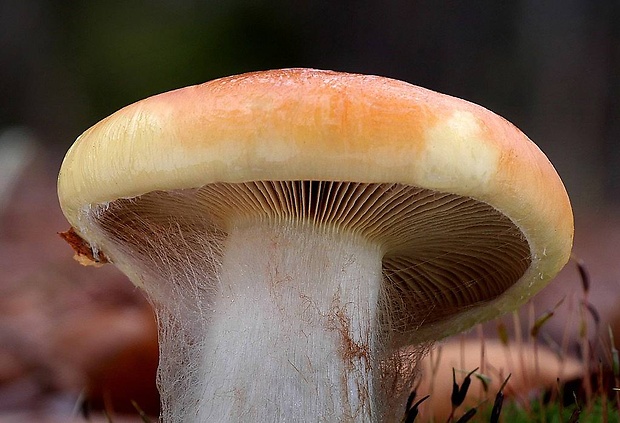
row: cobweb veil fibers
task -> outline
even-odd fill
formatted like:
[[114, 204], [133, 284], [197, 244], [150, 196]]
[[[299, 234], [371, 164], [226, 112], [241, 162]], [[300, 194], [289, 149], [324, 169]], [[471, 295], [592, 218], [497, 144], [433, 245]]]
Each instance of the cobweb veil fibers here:
[[415, 332], [421, 325], [442, 320], [470, 307], [495, 299], [525, 272], [531, 262], [528, 245], [512, 222], [493, 208], [473, 199], [396, 184], [371, 184], [311, 181], [260, 182], [208, 185], [198, 189], [157, 192], [92, 207], [87, 213], [100, 248], [146, 293], [155, 308], [159, 325], [160, 363], [158, 375], [163, 422], [234, 421], [247, 417], [255, 421], [389, 421], [400, 416], [412, 386], [417, 361], [429, 345], [416, 341]]

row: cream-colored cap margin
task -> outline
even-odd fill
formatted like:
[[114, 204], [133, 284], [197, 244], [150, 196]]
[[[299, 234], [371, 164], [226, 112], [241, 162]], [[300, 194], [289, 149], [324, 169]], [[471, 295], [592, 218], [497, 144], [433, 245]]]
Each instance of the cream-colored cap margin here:
[[[66, 155], [59, 176], [58, 187], [61, 206], [69, 222], [80, 232], [80, 214], [90, 205], [143, 194], [151, 191], [198, 187], [213, 182], [241, 182], [255, 180], [323, 180], [400, 183], [468, 196], [486, 202], [505, 214], [522, 230], [531, 246], [533, 264], [518, 284], [489, 307], [483, 314], [490, 316], [507, 306], [519, 304], [558, 272], [568, 260], [572, 244], [573, 218], [567, 194], [556, 172], [544, 154], [520, 131], [504, 119], [477, 105], [388, 78], [303, 69], [286, 69], [252, 73], [220, 79], [147, 98], [124, 108], [93, 126], [80, 136]], [[460, 318], [458, 326], [466, 327], [482, 316], [473, 310], [470, 318]]]

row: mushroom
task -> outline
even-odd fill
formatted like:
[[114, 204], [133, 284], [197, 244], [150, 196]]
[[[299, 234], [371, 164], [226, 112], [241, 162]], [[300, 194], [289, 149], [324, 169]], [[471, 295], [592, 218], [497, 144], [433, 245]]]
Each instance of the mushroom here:
[[492, 404], [503, 382], [510, 374], [510, 379], [502, 393], [526, 406], [535, 398], [541, 398], [545, 392], [557, 391], [560, 386], [572, 380], [580, 380], [585, 373], [583, 361], [571, 356], [561, 356], [545, 345], [535, 345], [528, 343], [520, 343], [508, 346], [497, 339], [488, 339], [482, 342], [478, 339], [451, 339], [435, 347], [435, 351], [422, 359], [420, 365], [421, 381], [416, 385], [418, 392], [430, 394], [430, 398], [420, 406], [420, 416], [429, 421], [443, 422], [448, 419], [452, 409], [451, 398], [454, 377], [461, 386], [465, 376], [475, 369], [479, 369], [476, 373], [487, 376], [486, 387], [483, 387], [482, 378], [472, 377], [472, 383], [458, 415], [468, 408], [476, 407], [483, 403]]
[[57, 181], [61, 206], [74, 231], [90, 249], [88, 256], [97, 262], [103, 254], [144, 291], [154, 306], [159, 325], [160, 361], [158, 375], [163, 421], [230, 422], [246, 421], [371, 422], [401, 418], [417, 358], [405, 355], [412, 345], [422, 354], [429, 343], [515, 308], [544, 286], [567, 262], [572, 245], [573, 219], [568, 197], [558, 175], [543, 153], [513, 125], [482, 107], [402, 82], [382, 77], [306, 69], [288, 69], [241, 74], [157, 95], [126, 107], [88, 129], [67, 152]]

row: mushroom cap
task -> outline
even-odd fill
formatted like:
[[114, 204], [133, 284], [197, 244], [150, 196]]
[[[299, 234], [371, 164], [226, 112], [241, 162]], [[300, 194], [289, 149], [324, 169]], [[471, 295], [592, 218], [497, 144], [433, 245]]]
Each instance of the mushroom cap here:
[[[242, 184], [261, 181], [327, 181], [357, 184], [375, 191], [379, 185], [383, 193], [398, 190], [418, 199], [408, 212], [419, 220], [431, 221], [420, 229], [393, 229], [402, 236], [417, 232], [412, 258], [400, 259], [411, 245], [402, 240], [386, 246], [386, 258], [393, 249], [401, 254], [386, 266], [399, 290], [412, 288], [421, 296], [432, 302], [440, 290], [453, 311], [430, 319], [417, 330], [419, 339], [435, 339], [464, 329], [516, 307], [544, 286], [567, 263], [572, 245], [573, 218], [568, 196], [557, 173], [544, 154], [511, 123], [480, 106], [396, 80], [374, 76], [305, 69], [283, 69], [232, 76], [150, 97], [122, 109], [85, 131], [66, 154], [57, 183], [61, 207], [70, 224], [90, 245], [103, 245], [89, 231], [85, 217], [91, 207], [153, 193], [193, 189], [220, 184]], [[443, 258], [427, 272], [420, 270], [435, 257], [450, 255], [450, 242], [465, 244], [452, 261], [466, 264], [448, 271], [442, 271]], [[430, 255], [414, 257], [424, 246], [424, 235], [442, 232], [441, 239], [430, 247]], [[371, 194], [365, 195], [356, 192], [353, 203], [376, 201]], [[467, 241], [479, 238], [488, 240], [474, 245], [471, 253], [466, 253]], [[400, 201], [393, 200], [387, 208], [398, 210]], [[498, 282], [492, 277], [507, 268]], [[436, 208], [426, 219], [423, 211]], [[439, 197], [439, 207], [429, 205]], [[449, 224], [439, 223], [449, 214]], [[476, 256], [486, 254], [483, 264]]]
[[510, 379], [503, 391], [505, 395], [527, 403], [550, 389], [557, 389], [558, 384], [582, 378], [585, 373], [584, 364], [576, 358], [569, 356], [560, 356], [554, 351], [543, 345], [535, 346], [529, 343], [514, 343], [509, 346], [502, 344], [500, 340], [491, 338], [482, 342], [478, 339], [451, 339], [439, 345], [434, 354], [424, 357], [420, 367], [422, 378], [416, 390], [422, 395], [430, 394], [430, 398], [421, 406], [421, 412], [424, 418], [428, 419], [432, 416], [435, 421], [446, 421], [451, 411], [451, 403], [450, 399], [453, 386], [453, 369], [456, 369], [456, 381], [460, 386], [466, 374], [479, 367], [478, 373], [485, 375], [490, 379], [487, 390], [480, 389], [481, 383], [474, 377], [461, 410], [477, 406], [486, 400], [491, 405], [504, 380], [510, 375]]

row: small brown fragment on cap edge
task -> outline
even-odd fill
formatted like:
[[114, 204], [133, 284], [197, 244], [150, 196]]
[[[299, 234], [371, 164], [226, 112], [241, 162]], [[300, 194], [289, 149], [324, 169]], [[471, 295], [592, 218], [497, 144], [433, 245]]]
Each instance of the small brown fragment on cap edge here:
[[72, 226], [70, 229], [64, 232], [60, 232], [57, 234], [68, 243], [75, 252], [74, 259], [84, 266], [92, 266], [99, 267], [109, 262], [109, 261], [102, 251], [95, 252], [87, 241], [80, 237], [75, 231]]

